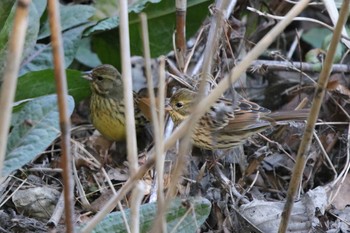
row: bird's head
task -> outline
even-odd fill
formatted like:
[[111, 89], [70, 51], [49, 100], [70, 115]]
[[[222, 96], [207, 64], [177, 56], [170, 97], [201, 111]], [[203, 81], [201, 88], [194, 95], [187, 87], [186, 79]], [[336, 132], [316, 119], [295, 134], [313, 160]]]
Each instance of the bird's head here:
[[167, 110], [168, 110], [171, 117], [175, 124], [179, 124], [180, 123], [188, 117], [191, 113], [193, 106], [193, 101], [195, 100], [196, 94], [196, 93], [188, 89], [183, 88], [178, 90], [174, 93], [170, 99], [169, 106], [168, 104]]
[[123, 91], [122, 80], [121, 75], [117, 69], [111, 65], [107, 64], [103, 64], [103, 65], [98, 66], [92, 70], [87, 72], [83, 72], [83, 77], [91, 82], [90, 84], [92, 92], [99, 95], [113, 97], [118, 98], [119, 96], [123, 96]]

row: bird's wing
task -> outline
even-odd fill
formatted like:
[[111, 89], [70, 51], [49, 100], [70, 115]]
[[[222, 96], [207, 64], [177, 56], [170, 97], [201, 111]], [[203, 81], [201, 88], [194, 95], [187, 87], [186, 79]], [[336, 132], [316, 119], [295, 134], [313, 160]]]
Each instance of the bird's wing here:
[[270, 125], [270, 122], [261, 117], [270, 113], [270, 110], [266, 109], [255, 103], [249, 101], [242, 98], [238, 102], [236, 107], [233, 112], [234, 118], [230, 119], [226, 127], [222, 128], [223, 132], [228, 132], [244, 130], [249, 130], [263, 128]]
[[210, 108], [210, 110], [206, 113], [204, 117], [206, 118], [209, 125], [209, 128], [215, 131], [219, 130], [227, 126], [231, 120], [233, 120], [235, 116], [234, 115], [234, 110], [231, 103], [228, 100], [224, 99], [220, 99], [214, 103]]

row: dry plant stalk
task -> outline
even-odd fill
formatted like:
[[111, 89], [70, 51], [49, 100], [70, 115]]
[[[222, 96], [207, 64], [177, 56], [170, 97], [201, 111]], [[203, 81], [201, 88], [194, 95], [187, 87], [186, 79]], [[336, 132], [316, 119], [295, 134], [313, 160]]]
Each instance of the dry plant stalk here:
[[51, 33], [51, 37], [53, 52], [54, 69], [56, 86], [58, 97], [58, 104], [61, 133], [61, 143], [63, 176], [63, 185], [65, 214], [66, 228], [66, 232], [75, 232], [73, 219], [74, 209], [73, 179], [72, 164], [70, 141], [70, 129], [71, 125], [70, 120], [70, 115], [68, 111], [68, 102], [67, 98], [68, 94], [64, 60], [64, 56], [62, 39], [60, 22], [59, 3], [54, 0], [50, 0], [48, 3], [48, 9], [49, 21]]
[[[143, 199], [146, 188], [145, 184], [141, 181], [138, 181], [133, 189], [131, 197], [131, 216], [132, 216], [131, 220], [132, 223], [130, 227], [130, 232], [135, 233], [141, 232], [140, 231], [140, 225], [139, 221], [140, 217], [140, 207], [142, 203], [142, 199]], [[132, 219], [132, 218], [136, 218], [134, 219]]]
[[[157, 184], [158, 191], [157, 204], [157, 216], [153, 226], [154, 226], [153, 230], [159, 229], [159, 225], [164, 233], [166, 230], [166, 226], [165, 217], [164, 213], [166, 208], [166, 203], [164, 202], [163, 185], [164, 159], [165, 157], [163, 151], [164, 151], [163, 136], [163, 128], [164, 122], [162, 114], [157, 115], [157, 110], [156, 101], [154, 89], [151, 66], [151, 57], [149, 43], [149, 36], [148, 31], [147, 18], [146, 14], [142, 13], [140, 14], [142, 33], [144, 54], [146, 71], [147, 85], [151, 106], [151, 112], [154, 137], [156, 158]], [[159, 90], [163, 90], [163, 103], [161, 100], [159, 103], [164, 106], [164, 97], [165, 93], [164, 91], [165, 87], [161, 85], [160, 86]], [[165, 79], [165, 73], [164, 76], [159, 75], [159, 80]], [[164, 68], [164, 61], [163, 63], [163, 70]], [[161, 112], [165, 110], [160, 110]]]
[[120, 38], [121, 47], [122, 69], [123, 87], [125, 110], [125, 121], [127, 136], [127, 154], [129, 165], [130, 174], [132, 175], [136, 173], [138, 169], [137, 152], [137, 147], [136, 134], [134, 112], [133, 97], [132, 84], [131, 63], [129, 32], [128, 7], [128, 2], [124, 0], [119, 0], [119, 11], [120, 23], [119, 27], [120, 33], [119, 32]]
[[[3, 111], [0, 115], [0, 173], [2, 170], [6, 152], [8, 137], [7, 137], [10, 127], [11, 118], [12, 112], [12, 102], [13, 104], [16, 89], [18, 72], [19, 70], [21, 59], [28, 22], [28, 13], [31, 0], [19, 0], [17, 3], [16, 11], [13, 24], [13, 29], [9, 39], [9, 44], [6, 64], [3, 77], [3, 82], [0, 95], [0, 109]], [[1, 179], [1, 173], [0, 176]]]
[[[128, 157], [130, 176], [134, 175], [138, 170], [137, 144], [136, 135], [135, 123], [134, 110], [134, 105], [132, 83], [131, 63], [129, 30], [128, 9], [128, 2], [123, 0], [119, 0], [119, 13], [120, 23], [119, 27], [120, 31], [119, 35], [120, 35], [122, 66], [123, 90], [124, 95], [125, 111], [125, 121], [127, 136], [127, 157]], [[132, 202], [131, 219], [130, 227], [139, 225], [138, 210], [139, 212], [139, 204]], [[138, 192], [136, 188], [133, 192]]]
[[[293, 71], [298, 72], [302, 69], [303, 72], [313, 72], [315, 69], [315, 64], [311, 63], [303, 62], [283, 61], [261, 60], [256, 60], [251, 64], [250, 68], [252, 71], [257, 70], [262, 67], [268, 67], [269, 72], [270, 71]], [[350, 71], [350, 66], [347, 64], [332, 64], [332, 68], [333, 72], [342, 72], [349, 73]]]
[[185, 0], [176, 0], [176, 24], [175, 43], [176, 47], [175, 52], [175, 54], [178, 66], [180, 70], [183, 70], [184, 68], [186, 56], [186, 19], [187, 5], [187, 1]]
[[312, 104], [306, 127], [298, 152], [289, 187], [286, 202], [284, 209], [282, 213], [282, 217], [278, 232], [282, 233], [286, 232], [289, 220], [293, 206], [294, 202], [294, 198], [298, 188], [301, 181], [302, 174], [305, 166], [307, 157], [307, 153], [309, 149], [313, 134], [314, 127], [317, 120], [322, 101], [325, 94], [326, 88], [331, 71], [333, 60], [336, 50], [338, 44], [340, 39], [343, 26], [345, 24], [349, 8], [350, 0], [344, 0], [343, 3], [338, 21], [336, 25], [334, 33], [328, 50], [325, 59], [324, 65], [322, 70], [320, 76], [318, 83], [316, 87], [315, 94]]

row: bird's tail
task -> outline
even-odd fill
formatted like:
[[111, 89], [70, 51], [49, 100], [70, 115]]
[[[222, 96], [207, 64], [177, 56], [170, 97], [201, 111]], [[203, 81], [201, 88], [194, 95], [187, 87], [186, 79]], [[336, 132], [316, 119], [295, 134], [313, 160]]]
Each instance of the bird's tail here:
[[285, 111], [270, 113], [264, 116], [263, 117], [264, 120], [267, 120], [271, 122], [286, 121], [301, 121], [306, 120], [309, 114], [309, 109], [300, 109], [302, 110], [289, 111]]

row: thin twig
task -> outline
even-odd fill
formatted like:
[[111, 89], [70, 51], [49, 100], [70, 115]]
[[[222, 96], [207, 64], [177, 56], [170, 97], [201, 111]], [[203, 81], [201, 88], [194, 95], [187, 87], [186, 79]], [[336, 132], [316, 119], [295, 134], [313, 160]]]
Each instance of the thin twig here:
[[[333, 203], [334, 200], [339, 193], [341, 188], [344, 183], [345, 179], [346, 179], [350, 169], [350, 124], [348, 125], [347, 144], [347, 148], [346, 159], [344, 168], [339, 175], [338, 178], [331, 183], [332, 191], [329, 196], [329, 203]], [[333, 187], [337, 185], [337, 189], [334, 191], [333, 192]]]
[[56, 206], [52, 215], [47, 223], [47, 226], [52, 227], [56, 227], [58, 224], [62, 216], [64, 209], [64, 196], [63, 192], [62, 192], [56, 204]]
[[[304, 62], [283, 61], [261, 60], [257, 60], [253, 61], [249, 69], [253, 71], [258, 70], [261, 68], [263, 69], [267, 69], [269, 71], [291, 71], [300, 72], [300, 68], [304, 72], [317, 72], [321, 71], [322, 66], [321, 62], [320, 64], [316, 64]], [[332, 64], [332, 72], [340, 72], [349, 73], [350, 71], [350, 65], [348, 64]]]
[[[9, 44], [6, 64], [3, 77], [3, 82], [0, 95], [0, 107], [1, 111], [0, 118], [0, 173], [2, 170], [6, 152], [8, 138], [7, 136], [10, 128], [10, 124], [12, 112], [12, 104], [14, 100], [16, 87], [17, 83], [17, 78], [20, 65], [23, 48], [28, 22], [28, 9], [31, 2], [30, 0], [19, 0], [17, 3], [16, 11], [14, 19], [13, 28], [12, 32], [9, 39]], [[0, 176], [1, 179], [1, 173]]]
[[58, 96], [58, 104], [61, 134], [62, 165], [63, 173], [62, 172], [64, 188], [63, 188], [65, 204], [65, 212], [66, 232], [75, 232], [73, 219], [74, 217], [74, 206], [72, 162], [70, 142], [70, 125], [71, 127], [70, 116], [68, 109], [68, 102], [67, 80], [65, 71], [64, 58], [63, 46], [60, 21], [59, 4], [56, 0], [50, 0], [48, 3], [48, 10], [51, 33], [51, 37], [53, 52], [54, 71], [55, 75], [56, 88]]
[[291, 179], [287, 195], [286, 203], [284, 209], [282, 213], [282, 217], [278, 232], [282, 233], [286, 232], [288, 225], [289, 220], [293, 206], [294, 202], [294, 198], [299, 186], [304, 168], [306, 163], [307, 155], [311, 142], [313, 134], [313, 130], [318, 117], [319, 112], [325, 93], [326, 87], [330, 73], [331, 73], [332, 63], [336, 50], [337, 45], [339, 42], [341, 36], [341, 32], [346, 19], [348, 13], [349, 5], [350, 0], [344, 0], [339, 19], [336, 25], [335, 29], [330, 45], [329, 49], [326, 55], [325, 62], [319, 78], [318, 84], [315, 91], [315, 96], [311, 108], [306, 127], [298, 152], [296, 159], [296, 163], [293, 170]]
[[[305, 21], [315, 23], [320, 25], [332, 31], [334, 31], [334, 29], [333, 27], [326, 24], [321, 21], [312, 18], [302, 17], [296, 17], [292, 20], [295, 21]], [[251, 7], [247, 7], [247, 9], [253, 12], [258, 14], [258, 15], [267, 17], [272, 19], [281, 20], [285, 17], [281, 16], [272, 15], [264, 12], [262, 12], [260, 11]], [[350, 40], [350, 38], [345, 34], [343, 34], [343, 38], [347, 40]]]

